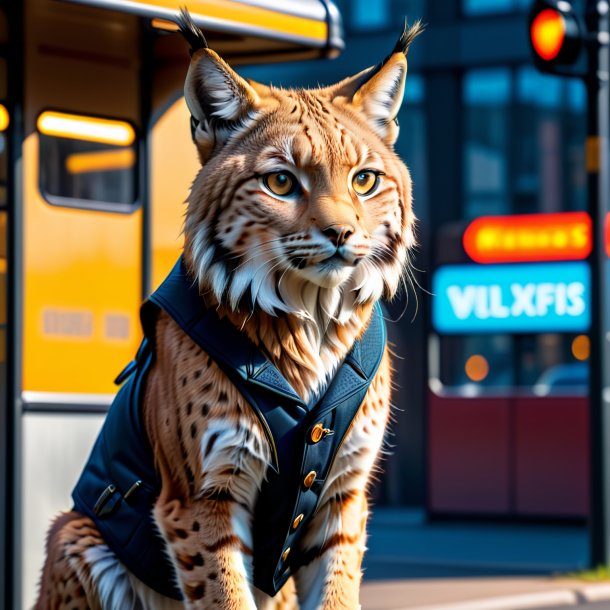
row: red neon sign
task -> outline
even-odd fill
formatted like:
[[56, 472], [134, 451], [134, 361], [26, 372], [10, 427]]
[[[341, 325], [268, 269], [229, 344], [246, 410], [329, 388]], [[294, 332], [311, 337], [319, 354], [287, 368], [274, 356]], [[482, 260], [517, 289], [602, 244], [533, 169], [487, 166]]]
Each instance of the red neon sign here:
[[[591, 250], [592, 222], [587, 212], [567, 212], [552, 214], [535, 214], [476, 218], [467, 228], [463, 237], [464, 248], [469, 257], [477, 263], [521, 262], [567, 260], [579, 260], [587, 258]], [[606, 222], [606, 247], [610, 256], [610, 226]]]

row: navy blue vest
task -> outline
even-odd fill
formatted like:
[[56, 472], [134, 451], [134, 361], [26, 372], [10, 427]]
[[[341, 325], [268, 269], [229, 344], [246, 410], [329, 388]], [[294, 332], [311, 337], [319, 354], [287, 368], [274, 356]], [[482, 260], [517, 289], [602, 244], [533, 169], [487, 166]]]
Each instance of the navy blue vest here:
[[226, 319], [219, 319], [214, 309], [205, 309], [197, 288], [187, 275], [181, 258], [164, 282], [142, 307], [141, 316], [145, 337], [136, 357], [117, 379], [122, 385], [112, 405], [87, 463], [73, 492], [75, 509], [93, 519], [107, 544], [124, 564], [141, 580], [157, 592], [175, 599], [182, 599], [174, 569], [166, 557], [163, 542], [150, 514], [160, 489], [160, 479], [154, 467], [152, 451], [146, 436], [141, 416], [141, 406], [145, 377], [154, 359], [154, 324], [160, 310], [166, 311], [176, 322], [219, 366], [251, 406], [262, 423], [273, 451], [273, 460], [256, 504], [254, 519], [253, 545], [254, 586], [274, 596], [291, 575], [308, 560], [298, 550], [300, 540], [316, 510], [320, 494], [335, 457], [361, 404], [383, 356], [386, 340], [385, 326], [379, 305], [375, 305], [371, 321], [363, 337], [355, 343], [324, 395], [315, 405], [307, 405], [263, 353]]

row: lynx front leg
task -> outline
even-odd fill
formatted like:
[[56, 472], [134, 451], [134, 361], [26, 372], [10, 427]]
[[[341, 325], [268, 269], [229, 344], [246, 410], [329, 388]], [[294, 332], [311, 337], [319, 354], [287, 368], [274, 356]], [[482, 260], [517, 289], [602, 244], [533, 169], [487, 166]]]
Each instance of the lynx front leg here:
[[312, 561], [298, 572], [296, 577], [301, 610], [359, 610], [359, 593], [361, 578], [361, 565], [365, 547], [366, 536], [367, 502], [363, 492], [349, 497], [340, 504], [327, 507], [328, 514], [318, 513], [318, 518], [327, 520], [327, 526], [332, 533]]
[[196, 610], [255, 610], [256, 607], [249, 583], [252, 550], [249, 546], [249, 535], [243, 535], [249, 528], [250, 516], [245, 508], [229, 498], [214, 498], [186, 504], [176, 499], [156, 508], [156, 516], [170, 547], [188, 609]]
[[187, 608], [195, 610], [255, 610], [256, 606], [252, 590], [252, 514], [270, 459], [270, 449], [260, 425], [249, 415], [239, 417], [210, 417], [198, 434], [195, 428], [187, 427], [189, 437], [196, 442], [189, 447], [198, 452], [197, 460], [171, 461], [159, 460], [163, 483], [160, 497], [155, 508], [155, 517], [165, 537], [179, 577]]

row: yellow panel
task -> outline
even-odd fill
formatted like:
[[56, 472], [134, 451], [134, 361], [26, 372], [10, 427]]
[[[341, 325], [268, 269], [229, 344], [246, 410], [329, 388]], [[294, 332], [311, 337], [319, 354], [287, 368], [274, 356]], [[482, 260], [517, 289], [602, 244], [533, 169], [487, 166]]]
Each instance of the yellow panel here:
[[200, 168], [195, 147], [191, 139], [190, 128], [190, 114], [182, 97], [163, 114], [153, 127], [151, 141], [151, 169], [150, 173], [151, 203], [152, 279], [152, 288], [156, 288], [169, 272], [182, 251], [183, 241], [181, 234], [184, 214], [186, 207], [184, 203], [189, 191], [190, 186]]
[[44, 392], [111, 393], [117, 391], [112, 380], [133, 356], [140, 340], [138, 313], [141, 298], [141, 209], [129, 215], [51, 206], [43, 200], [38, 190], [38, 157], [39, 143], [37, 133], [27, 137], [24, 147], [24, 339], [23, 390]]
[[[327, 37], [327, 26], [326, 22], [283, 13], [231, 0], [159, 0], [133, 0], [134, 3], [166, 9], [178, 10], [185, 6], [193, 13], [204, 17], [217, 19], [223, 22], [241, 23], [267, 30], [325, 41]], [[277, 7], [282, 7], [280, 2]]]

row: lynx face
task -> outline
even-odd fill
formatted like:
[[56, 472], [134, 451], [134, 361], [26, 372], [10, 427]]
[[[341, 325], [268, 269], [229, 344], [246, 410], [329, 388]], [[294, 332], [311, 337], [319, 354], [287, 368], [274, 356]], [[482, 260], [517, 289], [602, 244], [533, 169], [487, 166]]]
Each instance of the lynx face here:
[[194, 137], [203, 166], [193, 185], [186, 218], [186, 258], [203, 291], [234, 310], [261, 311], [274, 315], [284, 311], [307, 319], [346, 321], [356, 306], [395, 294], [406, 265], [408, 249], [414, 244], [411, 182], [408, 170], [392, 149], [399, 131], [395, 120], [402, 101], [407, 69], [406, 49], [419, 30], [418, 25], [405, 32], [394, 50], [382, 63], [330, 87], [311, 90], [285, 90], [247, 81], [236, 74], [214, 51], [206, 48], [194, 52], [185, 88], [186, 101], [198, 125]]

